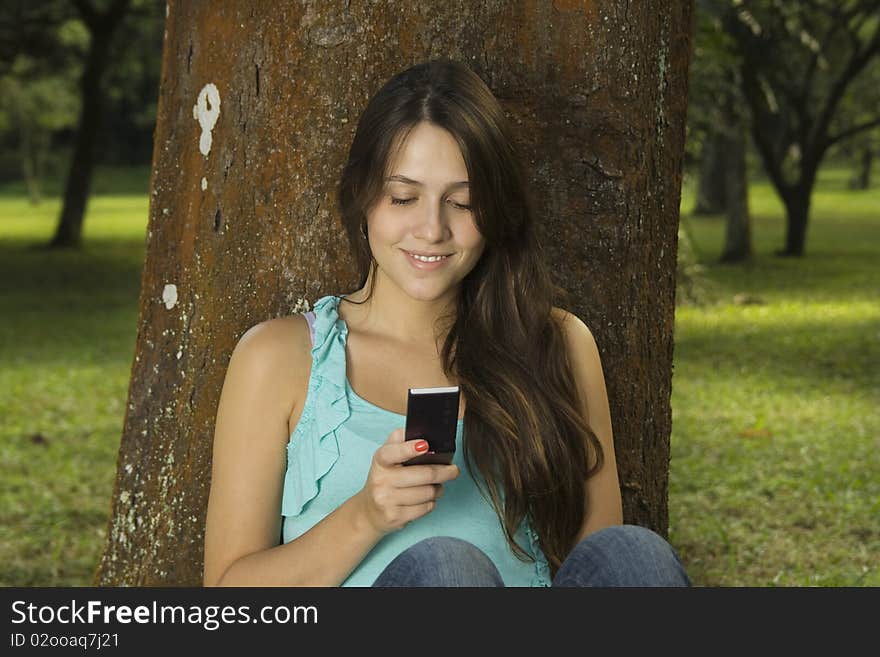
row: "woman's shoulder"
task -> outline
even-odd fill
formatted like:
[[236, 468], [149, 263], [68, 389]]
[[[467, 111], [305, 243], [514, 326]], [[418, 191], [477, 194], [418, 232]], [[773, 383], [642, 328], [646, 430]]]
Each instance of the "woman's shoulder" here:
[[307, 377], [311, 359], [311, 342], [310, 329], [306, 318], [302, 313], [264, 320], [252, 326], [240, 337], [235, 349], [255, 364], [271, 378], [276, 373], [280, 378], [278, 383], [290, 382], [304, 369]]
[[306, 346], [310, 345], [310, 331], [308, 321], [303, 313], [267, 319], [252, 326], [242, 335], [239, 342], [247, 341], [259, 345], [261, 349], [283, 353], [290, 350], [297, 351], [296, 347]]
[[562, 325], [567, 328], [577, 327], [583, 330], [589, 330], [585, 323], [576, 314], [559, 307], [553, 306], [551, 308], [551, 317]]
[[587, 325], [575, 314], [564, 309], [553, 306], [551, 309], [551, 316], [561, 328], [569, 352], [576, 351], [583, 351], [585, 345], [591, 350], [595, 348], [595, 338]]
[[552, 305], [551, 310], [551, 318], [555, 320], [559, 323], [563, 322], [567, 316], [571, 314], [567, 311], [561, 308]]
[[578, 316], [562, 308], [551, 306], [551, 318], [557, 322], [562, 328], [564, 332], [569, 332], [572, 330], [573, 326], [579, 324], [585, 328], [587, 327]]

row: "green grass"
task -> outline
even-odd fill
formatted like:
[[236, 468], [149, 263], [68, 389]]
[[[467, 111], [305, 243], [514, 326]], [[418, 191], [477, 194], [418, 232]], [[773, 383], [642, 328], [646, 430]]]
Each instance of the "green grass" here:
[[[693, 239], [709, 292], [706, 306], [682, 306], [676, 310], [670, 481], [670, 541], [677, 547], [695, 582], [705, 585], [808, 585], [841, 586], [880, 585], [880, 268], [880, 189], [858, 192], [844, 190], [845, 170], [824, 170], [814, 197], [805, 258], [778, 258], [771, 254], [785, 243], [782, 207], [766, 183], [753, 182], [750, 193], [755, 258], [749, 265], [717, 265], [723, 243], [723, 217], [691, 218], [692, 190], [686, 185], [683, 196], [683, 219]], [[739, 306], [732, 301], [741, 292], [762, 303]]]
[[[0, 452], [3, 476], [0, 488], [0, 585], [45, 586], [90, 585], [105, 535], [136, 335], [138, 301], [147, 217], [146, 182], [143, 191], [130, 195], [101, 195], [91, 198], [84, 228], [84, 249], [80, 252], [48, 252], [29, 248], [50, 238], [61, 206], [56, 196], [33, 208], [14, 188], [0, 191]], [[95, 182], [98, 189], [114, 185], [118, 175], [107, 172]]]
[[[756, 259], [747, 266], [718, 265], [724, 227], [722, 218], [690, 218], [691, 186], [684, 188], [684, 218], [703, 268], [707, 305], [677, 308], [670, 480], [670, 536], [696, 585], [880, 585], [880, 279], [876, 263], [880, 262], [880, 189], [855, 193], [844, 190], [845, 170], [824, 171], [815, 197], [805, 259], [779, 259], [770, 254], [783, 244], [782, 208], [765, 182], [757, 180], [750, 189]], [[0, 462], [0, 585], [89, 585], [104, 541], [136, 335], [138, 300], [147, 216], [147, 170], [100, 173], [85, 225], [85, 249], [76, 253], [49, 253], [28, 247], [50, 239], [59, 208], [57, 197], [31, 209], [16, 185], [0, 189]], [[739, 292], [758, 298], [762, 305], [735, 305], [732, 299]]]

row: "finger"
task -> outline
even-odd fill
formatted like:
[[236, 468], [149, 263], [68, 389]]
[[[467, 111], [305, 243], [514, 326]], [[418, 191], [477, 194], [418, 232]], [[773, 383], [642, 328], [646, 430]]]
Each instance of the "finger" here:
[[452, 480], [458, 477], [460, 473], [459, 467], [454, 464], [422, 464], [420, 465], [410, 466], [406, 469], [413, 469], [418, 470], [422, 468], [430, 468], [430, 474], [427, 481], [434, 483], [444, 483]]
[[431, 484], [441, 484], [458, 476], [458, 466], [450, 465], [426, 464], [417, 464], [399, 468], [389, 473], [387, 481], [396, 488], [403, 488]]
[[376, 453], [378, 462], [382, 465], [386, 467], [402, 463], [428, 451], [428, 446], [427, 441], [419, 439], [397, 442], [387, 442], [378, 449]]
[[398, 462], [398, 455], [403, 451], [409, 452], [411, 445], [405, 441], [405, 434], [403, 428], [396, 428], [387, 437], [385, 443], [378, 448], [374, 454], [374, 460], [380, 465], [387, 467], [394, 466]]
[[433, 510], [437, 504], [434, 500], [421, 504], [403, 507], [401, 507], [404, 525], [425, 515]]
[[[459, 476], [460, 470], [458, 466], [454, 464], [427, 464], [433, 471], [431, 479], [432, 483], [442, 483], [453, 480]], [[422, 466], [410, 466], [410, 468], [416, 468]]]
[[428, 484], [430, 485], [416, 486], [398, 489], [395, 493], [392, 499], [392, 503], [401, 507], [405, 507], [417, 505], [421, 505], [427, 502], [439, 499], [438, 490], [438, 484]]

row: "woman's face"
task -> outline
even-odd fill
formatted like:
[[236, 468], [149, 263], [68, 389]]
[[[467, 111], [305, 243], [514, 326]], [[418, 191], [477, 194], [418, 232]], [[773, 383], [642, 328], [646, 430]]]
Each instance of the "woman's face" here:
[[[467, 169], [458, 145], [450, 133], [428, 122], [421, 122], [413, 128], [394, 161], [390, 163], [382, 194], [368, 216], [368, 231], [370, 247], [378, 266], [377, 274], [398, 287], [411, 297], [422, 300], [432, 300], [440, 298], [456, 287], [478, 262], [484, 248], [484, 239], [477, 229], [471, 212]], [[410, 254], [446, 256], [438, 262], [419, 262]]]

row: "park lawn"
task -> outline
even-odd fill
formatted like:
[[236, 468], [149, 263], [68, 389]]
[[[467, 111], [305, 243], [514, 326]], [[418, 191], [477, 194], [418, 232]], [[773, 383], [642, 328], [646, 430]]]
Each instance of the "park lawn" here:
[[[779, 258], [771, 254], [785, 243], [782, 207], [766, 182], [752, 183], [749, 196], [755, 257], [750, 265], [717, 265], [723, 242], [723, 217], [691, 217], [692, 185], [683, 191], [683, 224], [690, 233], [704, 269], [707, 303], [703, 307], [683, 306], [676, 308], [669, 505], [670, 538], [698, 585], [777, 586], [880, 586], [880, 267], [880, 188], [855, 193], [845, 189], [846, 170], [823, 170], [814, 198], [805, 258]], [[760, 304], [734, 304], [734, 296], [743, 292]]]
[[[32, 208], [16, 189], [0, 191], [0, 454], [0, 586], [90, 586], [105, 536], [136, 336], [139, 291], [145, 244], [148, 170], [141, 171], [143, 190], [125, 195], [96, 195], [89, 203], [84, 233], [85, 247], [81, 252], [47, 252], [28, 248], [50, 239], [60, 207], [57, 195]], [[97, 190], [118, 184], [118, 173], [96, 180]]]
[[[779, 259], [770, 254], [782, 244], [784, 224], [780, 207], [766, 183], [757, 180], [750, 189], [756, 257], [748, 266], [716, 265], [724, 229], [721, 218], [689, 218], [691, 184], [684, 189], [684, 221], [703, 265], [704, 306], [684, 305], [676, 310], [670, 479], [670, 537], [696, 585], [880, 585], [880, 374], [880, 323], [878, 261], [880, 254], [880, 190], [854, 193], [843, 190], [844, 170], [828, 170], [819, 178], [805, 259]], [[99, 174], [85, 226], [85, 248], [79, 253], [50, 253], [27, 249], [50, 238], [59, 207], [56, 197], [33, 209], [22, 199], [20, 186], [0, 189], [0, 468], [0, 585], [82, 586], [91, 584], [105, 536], [136, 335], [138, 301], [147, 217], [147, 171]], [[764, 303], [738, 306], [732, 298], [743, 291]]]

